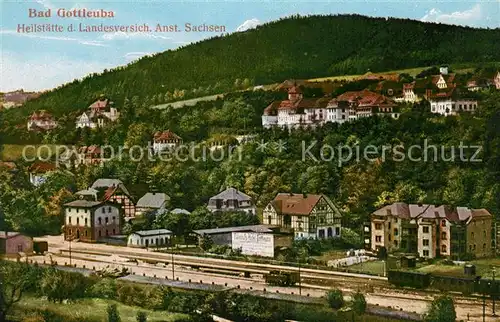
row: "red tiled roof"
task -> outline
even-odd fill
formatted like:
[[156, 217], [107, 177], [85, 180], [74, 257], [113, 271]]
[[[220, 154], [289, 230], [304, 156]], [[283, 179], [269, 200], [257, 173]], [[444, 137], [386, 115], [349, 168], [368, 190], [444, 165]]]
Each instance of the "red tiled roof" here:
[[264, 110], [264, 115], [276, 115], [277, 111], [278, 107], [279, 108], [281, 101], [273, 101], [272, 103], [267, 106]]
[[54, 171], [56, 168], [57, 167], [53, 164], [48, 162], [36, 161], [29, 167], [29, 171], [35, 173], [45, 173], [50, 171]]
[[160, 132], [156, 132], [154, 135], [154, 141], [157, 142], [173, 140], [175, 141], [175, 140], [179, 141], [182, 140], [181, 138], [174, 133], [169, 130], [165, 130], [167, 131]]
[[110, 103], [108, 99], [103, 99], [105, 100], [98, 100], [93, 103], [89, 106], [89, 108], [94, 109], [102, 109], [106, 108], [109, 104]]
[[82, 154], [99, 154], [101, 153], [101, 149], [100, 147], [96, 145], [91, 145], [93, 146], [83, 146], [79, 148], [78, 152]]
[[443, 78], [447, 84], [451, 84], [454, 82], [455, 78], [455, 74], [453, 72], [452, 74], [444, 75], [433, 75], [432, 78], [432, 82], [433, 84], [437, 84], [437, 83], [442, 76]]
[[436, 93], [431, 96], [432, 99], [441, 99], [453, 97], [453, 96], [455, 93], [455, 87], [452, 87], [451, 89], [443, 91], [440, 91]]
[[285, 80], [276, 88], [279, 89], [289, 89], [295, 86], [304, 86], [308, 85], [308, 81], [304, 80]]
[[34, 121], [35, 120], [40, 120], [51, 121], [53, 120], [53, 116], [51, 114], [44, 110], [40, 110], [42, 111], [36, 111], [31, 115], [30, 119]]
[[302, 93], [302, 90], [297, 86], [295, 85], [291, 87], [288, 91], [289, 94], [298, 94]]
[[280, 193], [274, 198], [273, 203], [279, 213], [284, 214], [305, 215], [309, 215], [315, 206], [322, 197], [322, 195], [309, 194], [305, 195], [301, 194], [285, 193]]
[[472, 216], [473, 218], [482, 217], [492, 217], [492, 215], [488, 210], [484, 209], [472, 209]]
[[13, 162], [4, 161], [0, 161], [0, 168], [4, 168], [10, 170], [16, 170], [17, 168], [16, 164]]
[[110, 186], [105, 190], [104, 195], [102, 201], [108, 201], [114, 194], [118, 188], [118, 186]]
[[391, 106], [395, 104], [393, 102], [383, 95], [373, 92], [366, 90], [361, 91], [350, 91], [342, 94], [337, 97], [337, 101], [346, 101], [350, 103], [353, 103], [360, 107], [370, 107], [387, 106]]

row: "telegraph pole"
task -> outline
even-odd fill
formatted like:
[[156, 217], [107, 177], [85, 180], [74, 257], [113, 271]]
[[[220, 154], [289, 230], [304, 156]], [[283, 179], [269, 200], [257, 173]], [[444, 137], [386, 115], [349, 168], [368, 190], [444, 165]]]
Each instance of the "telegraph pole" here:
[[497, 286], [495, 282], [495, 267], [493, 267], [492, 270], [493, 283], [492, 292], [492, 316], [496, 317], [495, 306], [495, 300], [497, 288]]
[[171, 248], [171, 257], [172, 273], [172, 280], [175, 280], [175, 276], [174, 261], [173, 244], [173, 239], [172, 241], [173, 236], [170, 236]]
[[485, 322], [485, 309], [486, 305], [485, 301], [486, 295], [485, 291], [483, 291], [483, 322]]
[[298, 274], [299, 274], [298, 279], [299, 281], [298, 280], [299, 284], [299, 295], [301, 295], [301, 262], [299, 258], [298, 267]]
[[71, 247], [72, 235], [70, 235], [68, 240], [69, 242], [69, 264], [71, 267], [72, 263], [72, 254]]

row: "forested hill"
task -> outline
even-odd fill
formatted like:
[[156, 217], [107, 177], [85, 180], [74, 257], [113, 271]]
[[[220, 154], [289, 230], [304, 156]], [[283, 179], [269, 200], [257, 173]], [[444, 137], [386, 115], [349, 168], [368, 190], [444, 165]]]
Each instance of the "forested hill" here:
[[249, 80], [251, 85], [277, 82], [287, 78], [309, 78], [329, 75], [356, 74], [404, 68], [450, 63], [500, 61], [500, 29], [479, 29], [398, 19], [372, 18], [355, 15], [297, 17], [296, 16], [265, 24], [256, 29], [209, 39], [174, 50], [169, 50], [151, 57], [145, 57], [135, 63], [106, 72], [100, 75], [94, 74], [56, 89], [27, 104], [26, 112], [42, 108], [54, 112], [58, 117], [72, 110], [84, 108], [101, 93], [113, 98], [119, 106], [125, 97], [164, 97], [167, 92], [184, 89], [191, 94], [193, 89], [202, 94], [231, 90], [237, 80]]

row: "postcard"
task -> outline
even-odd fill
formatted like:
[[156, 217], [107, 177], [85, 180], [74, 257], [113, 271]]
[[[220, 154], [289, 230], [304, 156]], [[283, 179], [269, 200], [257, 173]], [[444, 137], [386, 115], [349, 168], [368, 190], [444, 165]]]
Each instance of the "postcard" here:
[[0, 9], [0, 322], [7, 321], [406, 321], [498, 321], [500, 290], [500, 1], [492, 0], [411, 1], [407, 0], [105, 0], [3, 0]]

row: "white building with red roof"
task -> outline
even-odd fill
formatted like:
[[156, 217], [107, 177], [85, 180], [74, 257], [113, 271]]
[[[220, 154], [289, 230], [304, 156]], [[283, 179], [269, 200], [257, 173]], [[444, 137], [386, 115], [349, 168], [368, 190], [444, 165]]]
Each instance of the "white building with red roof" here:
[[343, 93], [336, 98], [329, 101], [326, 110], [326, 122], [342, 123], [364, 117], [369, 117], [375, 115], [386, 115], [394, 118], [398, 118], [399, 114], [396, 110], [396, 104], [390, 99], [380, 94], [366, 90], [361, 91], [351, 91]]
[[429, 101], [431, 106], [431, 112], [447, 116], [451, 115], [455, 115], [460, 112], [473, 112], [477, 109], [478, 105], [477, 100], [472, 99], [462, 98], [459, 96], [455, 87], [451, 87], [450, 89], [438, 92], [434, 94], [429, 97]]
[[289, 89], [287, 100], [272, 102], [264, 111], [262, 118], [262, 124], [264, 128], [270, 128], [276, 126], [290, 129], [305, 126], [315, 126], [322, 125], [329, 122], [336, 123], [341, 123], [363, 117], [371, 116], [376, 114], [383, 115], [388, 115], [398, 119], [399, 113], [396, 112], [396, 104], [390, 99], [383, 95], [366, 90], [347, 92], [334, 99], [324, 98], [304, 98], [300, 89], [295, 86]]
[[27, 123], [27, 127], [28, 131], [47, 131], [56, 128], [58, 124], [55, 120], [53, 116], [45, 110], [35, 111], [29, 118]]
[[105, 126], [109, 123], [114, 122], [119, 118], [120, 114], [113, 105], [115, 104], [107, 99], [99, 99], [93, 103], [89, 106], [89, 110], [81, 114], [77, 119], [76, 124], [76, 128], [101, 128]]
[[182, 143], [182, 139], [177, 135], [169, 130], [167, 130], [162, 132], [158, 131], [154, 134], [153, 141], [153, 149], [154, 153], [159, 153], [163, 151], [170, 150], [174, 149]]
[[45, 183], [46, 179], [46, 175], [51, 172], [56, 171], [56, 165], [52, 163], [39, 161], [35, 161], [29, 168], [29, 175], [30, 183], [37, 187]]

